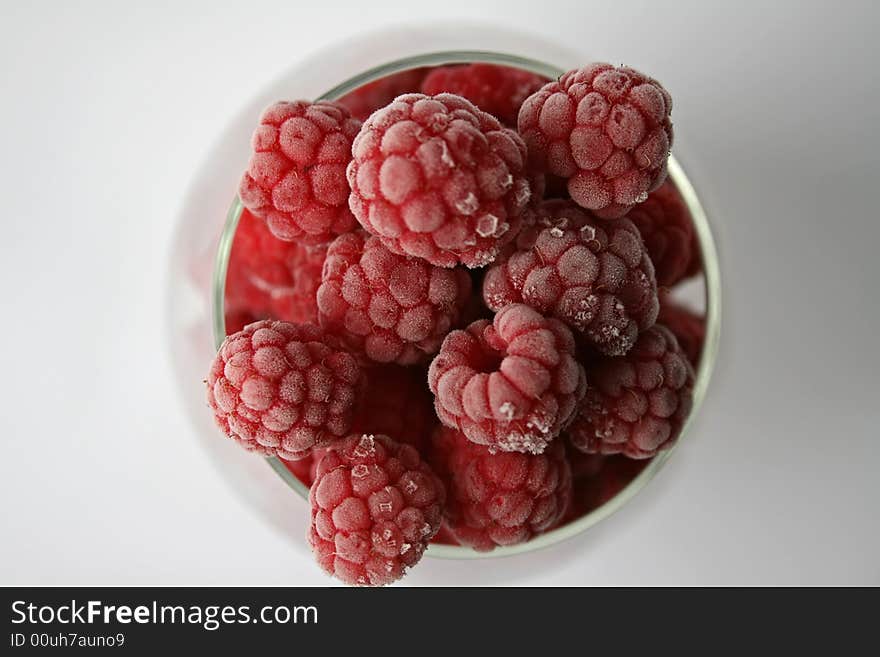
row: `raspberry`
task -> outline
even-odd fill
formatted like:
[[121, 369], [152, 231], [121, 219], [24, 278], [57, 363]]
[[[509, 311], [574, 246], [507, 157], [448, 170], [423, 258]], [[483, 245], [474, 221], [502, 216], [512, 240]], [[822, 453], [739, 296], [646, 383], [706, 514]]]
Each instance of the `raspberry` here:
[[449, 333], [429, 370], [429, 386], [435, 397], [435, 407], [439, 418], [446, 425], [460, 430], [473, 442], [487, 446], [492, 450], [531, 452], [539, 455], [570, 421], [585, 390], [585, 376], [583, 368], [574, 357], [575, 346], [572, 334], [560, 321], [543, 317], [526, 305], [510, 305], [497, 314], [493, 321], [478, 320], [467, 328]]
[[605, 355], [621, 355], [631, 348], [640, 330], [650, 327], [657, 318], [658, 302], [653, 268], [635, 225], [625, 219], [606, 221], [593, 217], [569, 201], [554, 200], [544, 202], [526, 214], [532, 224], [523, 229], [514, 244], [507, 246], [497, 261], [486, 271], [482, 290], [485, 303], [496, 311], [512, 303], [526, 303], [540, 312], [554, 316], [584, 335], [589, 342]]
[[591, 368], [588, 377], [588, 389], [577, 417], [567, 432], [572, 445], [585, 453], [621, 454], [634, 459], [647, 459], [674, 443], [691, 408], [694, 373], [673, 334], [664, 326], [658, 324], [641, 333], [632, 350], [625, 356], [605, 359]]
[[673, 138], [672, 125], [669, 116], [672, 105], [671, 97], [658, 82], [630, 68], [598, 63], [571, 71], [544, 86], [524, 101], [518, 115], [518, 130], [528, 145], [531, 162], [548, 173], [568, 179], [569, 194], [575, 202], [603, 217], [612, 218], [623, 216], [632, 206], [645, 200], [649, 192], [657, 188], [665, 179], [667, 157]]
[[572, 478], [563, 443], [557, 440], [542, 454], [492, 453], [486, 447], [474, 444], [458, 431], [441, 426], [435, 433], [431, 461], [447, 488], [446, 526], [457, 541], [479, 551], [488, 551], [500, 546], [521, 543], [556, 526], [570, 507], [572, 492]]
[[698, 367], [705, 337], [705, 321], [703, 317], [694, 313], [687, 308], [669, 299], [661, 299], [658, 321], [667, 327], [675, 336], [681, 348], [694, 368]]
[[[321, 273], [326, 251], [324, 247], [306, 247], [298, 243], [281, 241], [270, 232], [263, 221], [243, 210], [235, 235], [229, 259], [224, 301], [228, 306], [261, 318], [268, 316], [293, 322], [314, 322], [317, 318], [316, 293], [321, 280]], [[227, 334], [237, 332], [227, 325]]]
[[349, 201], [351, 209], [360, 223], [395, 253], [420, 257], [435, 265], [446, 267], [464, 264], [470, 267], [484, 266], [494, 259], [500, 246], [514, 237], [519, 230], [522, 211], [532, 195], [525, 171], [526, 148], [520, 137], [465, 99], [451, 94], [430, 97], [419, 94], [406, 94], [372, 115], [364, 124], [354, 143], [353, 158], [347, 172], [352, 191]]
[[426, 68], [417, 68], [390, 74], [361, 86], [338, 99], [337, 103], [345, 106], [356, 119], [364, 121], [375, 111], [385, 106], [394, 100], [397, 96], [408, 93], [418, 92], [423, 79], [430, 69]]
[[544, 77], [521, 69], [484, 63], [476, 63], [467, 65], [454, 65], [435, 68], [426, 76], [421, 86], [421, 91], [429, 96], [446, 92], [459, 95], [467, 99], [482, 110], [493, 115], [505, 125], [516, 128], [518, 111], [524, 100], [549, 80]]
[[272, 233], [280, 239], [309, 245], [326, 244], [336, 235], [350, 231], [356, 223], [347, 206], [349, 190], [345, 176], [345, 169], [351, 158], [351, 145], [361, 123], [352, 117], [344, 107], [328, 102], [277, 102], [265, 110], [252, 139], [253, 155], [239, 186], [239, 195], [243, 204], [256, 215], [266, 220]]
[[445, 496], [443, 484], [411, 445], [397, 444], [386, 436], [356, 435], [350, 436], [326, 453], [319, 461], [310, 495], [312, 521], [308, 538], [320, 567], [348, 584], [377, 586], [388, 584], [402, 577], [406, 569], [419, 561], [430, 540], [439, 530]]
[[339, 336], [348, 347], [361, 353], [374, 362], [408, 364], [425, 361], [438, 350], [445, 335], [456, 325], [471, 294], [472, 286], [468, 272], [462, 269], [446, 269], [390, 252], [378, 238], [359, 230], [339, 237], [329, 246], [317, 298], [320, 324], [327, 330]]
[[647, 200], [633, 208], [627, 216], [639, 230], [654, 266], [658, 286], [671, 287], [687, 276], [697, 273], [700, 267], [699, 248], [693, 224], [687, 207], [673, 184], [667, 180], [660, 188], [650, 194]]
[[207, 381], [207, 398], [219, 427], [247, 450], [288, 460], [304, 459], [315, 446], [321, 446], [348, 433], [357, 400], [363, 386], [362, 373], [354, 355], [335, 347], [317, 327], [306, 324], [300, 325], [274, 320], [265, 320], [246, 326], [243, 330], [227, 337], [212, 364]]
[[391, 365], [373, 367], [367, 373], [368, 384], [360, 407], [355, 416], [352, 432], [387, 435], [399, 442], [413, 445], [421, 454], [425, 452], [432, 432], [438, 422], [433, 407], [433, 399], [427, 384], [427, 376], [423, 368], [407, 368]]

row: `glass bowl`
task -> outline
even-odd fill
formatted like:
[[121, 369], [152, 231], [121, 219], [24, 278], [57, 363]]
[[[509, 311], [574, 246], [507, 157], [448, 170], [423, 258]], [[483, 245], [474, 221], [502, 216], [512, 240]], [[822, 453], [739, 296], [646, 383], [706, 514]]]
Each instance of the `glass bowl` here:
[[[698, 237], [703, 265], [703, 300], [705, 313], [706, 333], [695, 381], [693, 408], [682, 429], [677, 445], [689, 435], [693, 420], [705, 397], [716, 359], [720, 334], [721, 290], [718, 258], [708, 219], [696, 192], [678, 161], [671, 154], [668, 166], [669, 176], [678, 189], [690, 211]], [[518, 545], [499, 547], [489, 552], [478, 552], [468, 547], [432, 543], [426, 553], [433, 557], [455, 559], [495, 558], [537, 550], [557, 543], [585, 531], [621, 508], [641, 490], [657, 474], [674, 452], [675, 447], [660, 453], [620, 492], [601, 506], [575, 520]], [[559, 77], [565, 69], [539, 61], [506, 53], [476, 50], [453, 50], [427, 53], [402, 58], [358, 73], [320, 95], [320, 100], [335, 100], [371, 81], [411, 68], [436, 66], [448, 64], [481, 62], [505, 65], [527, 70], [553, 79]], [[212, 301], [212, 323], [215, 347], [219, 347], [225, 337], [224, 296], [227, 267], [234, 236], [243, 207], [236, 195], [229, 209], [216, 254], [211, 291]], [[284, 482], [304, 499], [308, 499], [308, 489], [278, 458], [270, 457], [265, 460]]]

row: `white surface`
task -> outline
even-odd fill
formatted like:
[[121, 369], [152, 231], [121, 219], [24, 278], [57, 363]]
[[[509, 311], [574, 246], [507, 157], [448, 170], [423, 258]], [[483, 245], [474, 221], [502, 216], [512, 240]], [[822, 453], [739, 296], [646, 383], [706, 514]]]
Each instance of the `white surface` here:
[[[0, 41], [0, 185], [6, 209], [0, 266], [3, 312], [1, 396], [4, 450], [0, 468], [4, 538], [0, 551], [0, 583], [328, 584], [312, 563], [303, 539], [305, 506], [277, 480], [271, 516], [290, 523], [268, 522], [245, 492], [231, 487], [216, 459], [208, 458], [201, 431], [180, 399], [166, 331], [169, 262], [177, 217], [192, 177], [219, 132], [258, 91], [308, 52], [355, 32], [386, 24], [404, 12], [377, 7], [348, 13], [325, 1], [306, 11], [289, 2], [250, 2], [222, 11], [212, 3], [167, 3], [164, 7], [111, 3], [17, 3], [1, 0], [3, 37]], [[880, 583], [878, 396], [878, 224], [876, 204], [879, 92], [873, 32], [880, 16], [868, 2], [831, 10], [819, 2], [745, 6], [741, 3], [520, 2], [434, 2], [409, 19], [483, 19], [556, 37], [567, 47], [646, 69], [665, 83], [675, 96], [676, 146], [706, 202], [719, 237], [725, 283], [725, 325], [719, 368], [693, 436], [654, 482], [630, 506], [586, 535], [541, 553], [484, 563], [428, 561], [406, 578], [407, 584], [539, 584]]]

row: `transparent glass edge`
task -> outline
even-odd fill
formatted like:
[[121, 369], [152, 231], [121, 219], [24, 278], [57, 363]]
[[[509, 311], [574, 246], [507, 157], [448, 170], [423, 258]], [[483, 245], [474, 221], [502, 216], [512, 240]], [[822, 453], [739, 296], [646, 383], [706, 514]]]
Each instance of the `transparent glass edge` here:
[[[685, 422], [676, 445], [654, 457], [649, 465], [622, 490], [600, 507], [577, 519], [519, 545], [499, 547], [489, 552], [479, 552], [466, 547], [438, 544], [431, 544], [425, 553], [431, 557], [445, 559], [473, 559], [506, 557], [547, 548], [580, 534], [618, 511], [646, 486], [666, 463], [677, 447], [689, 434], [690, 428], [704, 401], [715, 365], [720, 341], [721, 301], [720, 269], [716, 247], [706, 212], [684, 170], [671, 153], [668, 162], [669, 176], [681, 194], [691, 214], [698, 236], [705, 280], [706, 334], [696, 377], [692, 410]], [[389, 74], [422, 66], [435, 66], [447, 64], [481, 62], [513, 65], [554, 79], [565, 71], [538, 61], [507, 54], [484, 51], [440, 51], [401, 59], [378, 66], [356, 75], [319, 96], [318, 100], [334, 100], [367, 83]], [[224, 301], [226, 273], [234, 235], [243, 207], [237, 194], [227, 214], [215, 261], [212, 298], [214, 342], [218, 350], [225, 337]], [[265, 457], [268, 464], [283, 481], [303, 498], [308, 499], [309, 489], [276, 457]]]

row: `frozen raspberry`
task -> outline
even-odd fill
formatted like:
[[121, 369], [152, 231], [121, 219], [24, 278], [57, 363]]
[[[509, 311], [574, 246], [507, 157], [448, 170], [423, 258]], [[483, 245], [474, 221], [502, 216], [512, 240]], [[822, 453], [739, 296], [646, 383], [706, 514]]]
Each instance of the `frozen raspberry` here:
[[548, 82], [547, 78], [521, 69], [485, 63], [476, 63], [467, 65], [454, 65], [435, 68], [426, 77], [422, 83], [421, 91], [429, 96], [446, 92], [456, 94], [466, 98], [482, 110], [491, 114], [507, 126], [516, 127], [519, 108], [524, 100], [543, 85]]
[[645, 200], [665, 179], [667, 158], [673, 139], [672, 125], [669, 116], [672, 105], [671, 97], [658, 82], [630, 68], [598, 63], [567, 72], [556, 81], [548, 83], [524, 101], [518, 116], [518, 130], [528, 145], [531, 162], [548, 173], [568, 179], [569, 194], [574, 201], [601, 216], [612, 218], [623, 216], [632, 206]]
[[658, 324], [641, 333], [633, 349], [625, 356], [606, 359], [590, 368], [588, 376], [588, 389], [576, 418], [567, 433], [573, 446], [586, 453], [621, 454], [634, 459], [647, 459], [674, 443], [691, 409], [694, 374], [692, 368], [673, 335], [666, 327]]
[[672, 300], [661, 299], [658, 321], [668, 328], [675, 336], [681, 348], [694, 368], [698, 367], [705, 337], [705, 322], [704, 318]]
[[631, 348], [640, 330], [650, 327], [656, 319], [658, 308], [657, 290], [652, 265], [636, 228], [626, 219], [610, 221], [594, 218], [569, 201], [555, 200], [545, 202], [527, 213], [530, 223], [487, 271], [483, 283], [483, 299], [490, 308], [498, 310], [512, 303], [526, 303], [540, 312], [554, 316], [584, 335], [588, 342], [604, 354], [621, 355]]
[[498, 120], [459, 96], [444, 93], [434, 97], [408, 93], [372, 115], [364, 124], [354, 143], [352, 162], [348, 169], [348, 179], [351, 186], [350, 207], [360, 223], [394, 252], [422, 258], [435, 265], [446, 267], [462, 264], [472, 267], [484, 266], [494, 259], [500, 246], [514, 237], [519, 230], [522, 211], [532, 195], [525, 171], [526, 146], [515, 132], [502, 127]]
[[337, 102], [347, 108], [353, 117], [359, 120], [364, 121], [375, 111], [385, 106], [394, 100], [399, 95], [418, 92], [424, 78], [430, 69], [426, 68], [417, 68], [390, 74], [361, 86], [338, 99]]
[[242, 331], [227, 337], [212, 364], [207, 381], [207, 398], [219, 427], [247, 450], [292, 461], [307, 456], [313, 447], [327, 444], [334, 439], [347, 434], [363, 385], [362, 373], [354, 355], [335, 347], [319, 328], [306, 324], [300, 325], [274, 320], [265, 320], [246, 326]]
[[352, 432], [387, 435], [397, 441], [415, 446], [422, 454], [428, 446], [431, 434], [438, 422], [433, 406], [433, 398], [427, 384], [427, 376], [425, 370], [419, 367], [400, 367], [392, 364], [370, 368], [367, 373], [368, 384], [361, 404], [355, 416]]
[[541, 455], [504, 452], [494, 454], [483, 446], [474, 444], [458, 431], [441, 426], [434, 436], [434, 447], [431, 461], [447, 488], [446, 526], [458, 542], [480, 551], [489, 551], [495, 547], [521, 543], [556, 526], [566, 513], [570, 505], [572, 492], [572, 478], [563, 443], [557, 440]]
[[[244, 209], [241, 216], [235, 235], [229, 259], [225, 292], [225, 302], [228, 306], [248, 313], [258, 318], [270, 317], [298, 323], [317, 321], [316, 293], [321, 281], [321, 274], [326, 251], [325, 247], [306, 247], [298, 243], [279, 240], [268, 229], [263, 221]], [[227, 334], [237, 331], [227, 326]]]
[[496, 315], [493, 322], [478, 320], [467, 328], [449, 333], [429, 370], [429, 386], [435, 397], [435, 406], [439, 418], [447, 426], [459, 429], [472, 441], [495, 450], [528, 452], [540, 454], [570, 421], [585, 390], [584, 368], [576, 361], [574, 340], [570, 330], [557, 320], [545, 318], [526, 305], [509, 305]]
[[389, 251], [378, 238], [360, 230], [338, 237], [329, 247], [317, 296], [320, 324], [327, 330], [339, 336], [349, 348], [358, 351], [374, 362], [406, 364], [424, 362], [439, 349], [441, 342], [450, 329], [456, 326], [472, 291], [471, 280], [467, 271], [460, 268], [447, 269]]
[[272, 233], [280, 239], [308, 245], [324, 244], [356, 225], [347, 205], [349, 189], [345, 176], [345, 169], [351, 159], [352, 142], [360, 127], [360, 122], [350, 116], [345, 108], [330, 102], [277, 102], [265, 110], [252, 139], [253, 155], [239, 186], [239, 195], [243, 204], [256, 215], [266, 220]]
[[386, 436], [354, 434], [325, 453], [318, 463], [310, 497], [312, 520], [308, 538], [320, 566], [330, 574], [349, 584], [378, 586], [388, 584], [402, 577], [406, 569], [416, 564], [440, 526], [445, 496], [443, 484], [412, 446], [396, 443]]
[[668, 180], [659, 188], [650, 194], [647, 200], [633, 208], [627, 215], [639, 230], [654, 266], [658, 286], [671, 287], [687, 276], [696, 273], [700, 267], [699, 247], [693, 224], [687, 207], [673, 184]]

